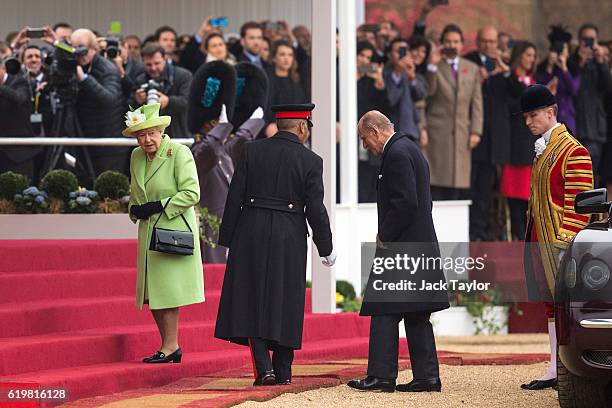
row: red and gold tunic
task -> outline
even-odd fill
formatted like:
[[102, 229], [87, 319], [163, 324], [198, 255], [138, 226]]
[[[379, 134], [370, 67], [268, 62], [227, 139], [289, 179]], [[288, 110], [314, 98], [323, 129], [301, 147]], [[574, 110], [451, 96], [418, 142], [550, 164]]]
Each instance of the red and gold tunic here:
[[574, 236], [588, 224], [590, 216], [577, 214], [574, 209], [574, 202], [576, 194], [593, 188], [593, 175], [591, 159], [588, 152], [568, 131], [563, 123], [552, 131], [549, 142], [541, 155], [534, 160], [532, 171], [530, 194], [527, 216], [528, 224], [526, 241], [537, 242], [546, 245], [539, 245], [539, 265], [533, 265], [535, 271], [543, 270], [549, 291], [554, 295], [555, 276], [559, 260], [559, 254], [561, 250], [565, 250]]

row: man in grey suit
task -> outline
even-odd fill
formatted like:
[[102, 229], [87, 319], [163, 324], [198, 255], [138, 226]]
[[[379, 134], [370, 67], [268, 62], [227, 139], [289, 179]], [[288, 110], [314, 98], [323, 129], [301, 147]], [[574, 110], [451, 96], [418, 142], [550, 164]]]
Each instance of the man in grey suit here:
[[392, 123], [396, 124], [398, 130], [407, 133], [412, 140], [418, 142], [420, 134], [418, 127], [418, 113], [415, 106], [415, 102], [425, 98], [427, 93], [424, 82], [418, 79], [416, 73], [416, 67], [408, 51], [408, 45], [406, 40], [397, 37], [389, 44], [387, 55], [388, 53], [389, 62], [383, 72], [383, 76], [387, 92], [387, 113]]
[[[218, 123], [213, 127], [214, 122], [208, 122], [203, 129], [203, 136], [196, 135], [196, 143], [191, 147], [196, 163], [201, 190], [200, 195], [201, 199], [200, 206], [208, 209], [209, 213], [222, 218], [230, 183], [244, 144], [254, 139], [261, 130], [265, 124], [262, 108], [257, 108], [250, 118], [244, 122], [236, 132], [232, 134], [233, 125], [228, 122], [225, 105], [223, 105], [221, 114]], [[206, 263], [226, 263], [226, 248], [212, 248], [203, 246], [203, 258]], [[210, 234], [209, 228], [205, 228], [205, 233]]]

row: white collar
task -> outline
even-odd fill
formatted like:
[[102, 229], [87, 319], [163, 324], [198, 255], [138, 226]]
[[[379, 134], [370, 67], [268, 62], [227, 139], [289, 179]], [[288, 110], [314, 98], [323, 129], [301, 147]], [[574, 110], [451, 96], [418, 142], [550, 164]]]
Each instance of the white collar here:
[[550, 140], [550, 138], [553, 131], [553, 130], [562, 125], [560, 123], [556, 123], [555, 125], [545, 132], [542, 136], [546, 142], [547, 144]]
[[8, 73], [5, 72], [3, 79], [2, 84], [6, 84], [6, 82], [8, 78]]
[[453, 66], [458, 67], [460, 57], [458, 56], [453, 59], [447, 59], [447, 63], [452, 67]]
[[384, 150], [390, 139], [394, 136], [396, 132], [394, 132], [385, 142], [383, 146], [383, 153], [384, 151]]

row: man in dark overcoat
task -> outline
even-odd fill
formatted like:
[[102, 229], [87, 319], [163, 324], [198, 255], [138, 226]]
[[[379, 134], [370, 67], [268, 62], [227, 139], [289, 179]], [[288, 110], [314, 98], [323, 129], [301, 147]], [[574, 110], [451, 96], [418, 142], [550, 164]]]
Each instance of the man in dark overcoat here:
[[[294, 349], [301, 349], [304, 316], [308, 223], [312, 230], [313, 240], [325, 265], [331, 266], [335, 261], [328, 215], [323, 203], [324, 191], [322, 177], [323, 159], [303, 145], [309, 134], [311, 112], [314, 104], [273, 106], [279, 130], [272, 138], [256, 140], [245, 145], [239, 162], [231, 182], [219, 235], [219, 244], [230, 248], [216, 324], [215, 337], [251, 347], [256, 373], [255, 385], [290, 384]], [[270, 360], [269, 350], [273, 350], [273, 356]]]
[[[360, 312], [360, 316], [371, 316], [368, 370], [366, 379], [349, 381], [348, 386], [359, 390], [392, 392], [396, 391], [440, 391], [441, 387], [433, 328], [429, 320], [431, 313], [448, 308], [448, 297], [445, 291], [439, 291], [432, 294], [407, 295], [398, 299], [374, 294], [371, 288], [375, 274], [371, 272], [365, 291], [363, 304]], [[361, 118], [358, 127], [363, 146], [382, 158], [377, 188], [378, 232], [377, 238], [377, 257], [388, 252], [387, 247], [404, 245], [417, 256], [441, 257], [432, 217], [432, 205], [428, 164], [419, 147], [406, 133], [394, 132], [394, 126], [386, 116], [377, 111], [370, 111]], [[398, 324], [402, 319], [404, 322], [413, 374], [413, 381], [397, 386], [399, 337]], [[441, 267], [416, 271], [414, 276], [429, 283], [445, 281]]]

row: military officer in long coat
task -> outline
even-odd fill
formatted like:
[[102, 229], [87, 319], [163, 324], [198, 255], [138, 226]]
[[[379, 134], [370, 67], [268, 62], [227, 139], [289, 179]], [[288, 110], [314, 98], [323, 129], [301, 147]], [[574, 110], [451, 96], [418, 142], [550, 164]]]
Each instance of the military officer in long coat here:
[[[246, 144], [231, 183], [220, 230], [219, 243], [229, 248], [229, 252], [214, 336], [251, 347], [256, 373], [255, 385], [291, 384], [291, 367], [294, 349], [301, 349], [304, 315], [308, 223], [312, 230], [313, 240], [325, 265], [332, 266], [335, 260], [328, 215], [323, 203], [324, 191], [322, 179], [323, 163], [321, 158], [303, 145], [309, 134], [311, 112], [314, 104], [273, 106], [279, 130], [272, 138], [258, 140]], [[273, 350], [273, 356], [270, 360], [269, 350]]]

